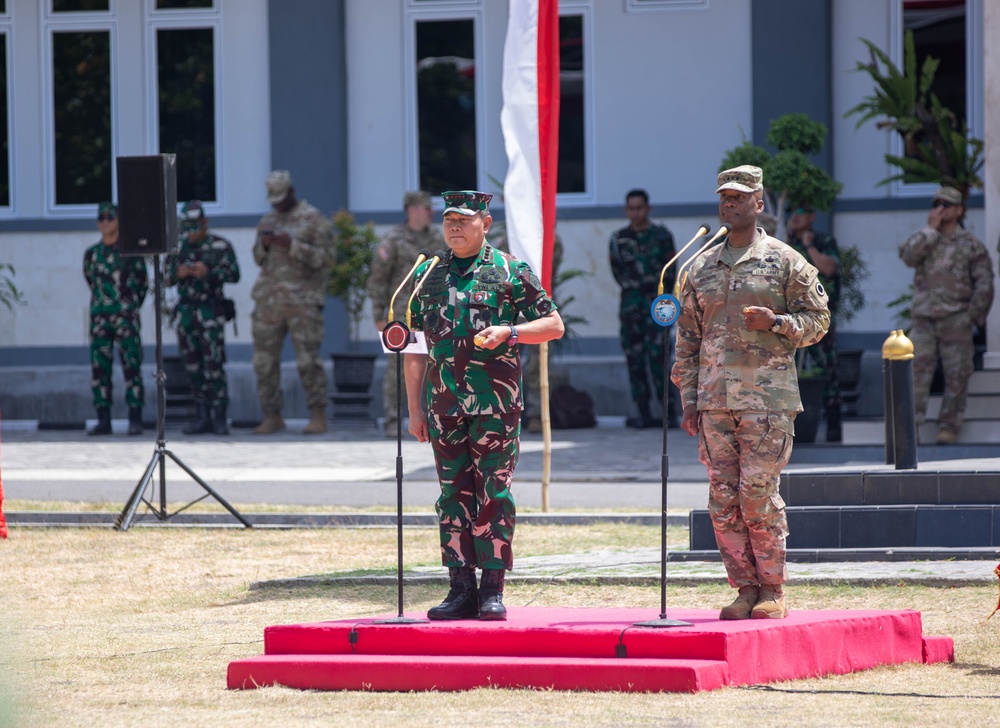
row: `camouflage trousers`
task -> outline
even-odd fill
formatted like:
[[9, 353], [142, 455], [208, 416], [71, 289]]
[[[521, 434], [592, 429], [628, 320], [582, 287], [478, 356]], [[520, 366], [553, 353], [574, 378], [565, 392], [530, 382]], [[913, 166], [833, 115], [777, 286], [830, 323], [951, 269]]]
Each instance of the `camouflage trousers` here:
[[117, 344], [125, 381], [125, 401], [129, 408], [142, 408], [144, 401], [144, 389], [141, 372], [142, 358], [142, 346], [138, 313], [99, 314], [92, 312], [90, 320], [90, 349], [92, 372], [92, 389], [93, 403], [96, 408], [111, 407], [113, 352]]
[[787, 581], [786, 554], [787, 521], [784, 502], [778, 492], [779, 475], [789, 459], [792, 448], [793, 415], [781, 412], [741, 412], [713, 410], [700, 412], [699, 458], [707, 467], [710, 483], [709, 508], [719, 549], [731, 586], [735, 588], [753, 585], [778, 585]]
[[909, 337], [914, 345], [913, 374], [916, 421], [918, 427], [924, 424], [931, 385], [939, 356], [941, 360], [945, 384], [941, 408], [937, 418], [938, 424], [958, 432], [963, 424], [968, 397], [968, 383], [974, 369], [973, 323], [967, 313], [962, 312], [940, 319], [914, 318]]
[[265, 412], [282, 412], [283, 400], [280, 379], [281, 352], [286, 335], [290, 336], [295, 353], [297, 366], [309, 407], [325, 407], [327, 403], [328, 384], [327, 377], [320, 355], [320, 351], [324, 330], [323, 308], [316, 306], [257, 305], [252, 315], [253, 363], [261, 408]]
[[513, 561], [512, 546], [516, 511], [511, 489], [511, 482], [519, 454], [520, 412], [506, 414], [463, 417], [428, 415], [428, 427], [442, 494], [436, 504], [439, 521], [443, 565], [447, 567], [477, 566], [482, 569], [511, 569]]
[[224, 367], [226, 359], [224, 333], [225, 319], [215, 315], [215, 305], [178, 305], [177, 327], [180, 352], [191, 382], [192, 391], [195, 401], [212, 407], [227, 406], [229, 401], [227, 378]]
[[630, 306], [620, 308], [620, 341], [626, 359], [632, 399], [638, 403], [649, 402], [651, 393], [647, 378], [647, 370], [653, 383], [658, 402], [663, 402], [664, 375], [665, 337], [664, 328], [653, 322], [648, 305], [642, 308]]

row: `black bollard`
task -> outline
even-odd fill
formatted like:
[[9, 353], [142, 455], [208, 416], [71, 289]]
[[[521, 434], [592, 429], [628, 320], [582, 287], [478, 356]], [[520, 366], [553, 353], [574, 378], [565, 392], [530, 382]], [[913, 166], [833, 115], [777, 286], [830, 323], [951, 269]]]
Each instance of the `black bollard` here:
[[892, 349], [892, 344], [899, 332], [894, 329], [884, 343], [882, 349], [882, 363], [884, 406], [885, 454], [885, 464], [894, 464], [894, 436], [892, 388], [892, 383], [890, 361], [890, 353]]
[[906, 335], [900, 330], [888, 348], [892, 406], [891, 410], [894, 464], [896, 470], [917, 468], [917, 438], [914, 401], [913, 368], [913, 345]]

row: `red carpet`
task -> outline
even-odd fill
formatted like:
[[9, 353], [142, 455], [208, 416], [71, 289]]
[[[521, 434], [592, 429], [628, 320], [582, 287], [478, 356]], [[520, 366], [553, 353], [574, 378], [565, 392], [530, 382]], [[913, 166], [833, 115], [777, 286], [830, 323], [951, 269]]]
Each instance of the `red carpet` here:
[[414, 624], [373, 624], [373, 619], [272, 626], [264, 630], [265, 655], [231, 662], [228, 671], [228, 688], [244, 689], [277, 684], [300, 689], [401, 691], [418, 690], [463, 690], [481, 686], [550, 688], [562, 690], [695, 692], [730, 685], [754, 684], [862, 670], [887, 663], [953, 661], [953, 642], [947, 637], [923, 637], [919, 611], [793, 611], [783, 620], [719, 621], [717, 610], [669, 610], [668, 618], [690, 622], [692, 626], [661, 628], [636, 627], [633, 623], [658, 618], [657, 611], [632, 609], [510, 608], [508, 622], [425, 622]]

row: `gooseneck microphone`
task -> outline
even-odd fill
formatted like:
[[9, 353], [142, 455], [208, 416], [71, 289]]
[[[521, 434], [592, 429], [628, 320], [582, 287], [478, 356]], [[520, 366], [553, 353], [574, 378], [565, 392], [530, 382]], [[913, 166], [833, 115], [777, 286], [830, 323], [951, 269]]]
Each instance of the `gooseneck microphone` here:
[[411, 304], [434, 269], [447, 254], [440, 250], [434, 253], [431, 259], [427, 269], [422, 277], [417, 283], [407, 302], [406, 319], [407, 328], [411, 328]]
[[426, 247], [419, 252], [416, 261], [395, 290], [390, 300], [388, 311], [388, 321], [395, 321], [394, 312], [394, 304], [397, 297], [420, 265], [430, 256], [430, 252]]
[[693, 238], [687, 243], [666, 263], [661, 271], [658, 288], [658, 295], [664, 294], [664, 278], [667, 271], [678, 259], [682, 253], [698, 239], [707, 234], [711, 230], [710, 226], [706, 224], [702, 224]]

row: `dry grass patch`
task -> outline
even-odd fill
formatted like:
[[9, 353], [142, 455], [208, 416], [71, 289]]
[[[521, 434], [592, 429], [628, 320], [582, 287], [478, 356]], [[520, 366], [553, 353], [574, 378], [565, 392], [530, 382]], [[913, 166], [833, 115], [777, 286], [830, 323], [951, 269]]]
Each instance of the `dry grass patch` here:
[[[230, 660], [261, 654], [263, 628], [270, 624], [372, 616], [395, 612], [395, 587], [343, 587], [247, 590], [250, 582], [351, 569], [392, 569], [396, 563], [394, 529], [344, 529], [265, 531], [136, 528], [125, 534], [97, 529], [52, 530], [15, 528], [9, 540], [0, 544], [0, 611], [0, 691], [13, 696], [17, 716], [6, 720], [0, 706], [0, 726], [119, 726], [378, 725], [428, 726], [482, 724], [575, 726], [688, 725], [990, 725], [1000, 709], [1000, 621], [982, 621], [997, 596], [994, 588], [937, 589], [912, 586], [866, 588], [792, 586], [789, 591], [792, 608], [913, 608], [923, 612], [926, 633], [954, 636], [959, 663], [933, 666], [908, 665], [774, 686], [795, 693], [731, 688], [698, 695], [599, 694], [487, 689], [455, 694], [312, 693], [276, 688], [253, 691], [226, 691], [225, 670]], [[658, 545], [658, 529], [639, 527], [531, 527], [518, 530], [519, 554], [562, 553], [619, 546]], [[647, 607], [653, 617], [659, 608], [659, 588], [564, 585], [509, 585], [508, 604]], [[730, 589], [723, 584], [668, 589], [669, 607], [716, 607], [731, 599]], [[437, 536], [434, 529], [406, 529], [406, 564], [436, 563]], [[441, 587], [423, 586], [406, 589], [406, 610], [424, 610], [440, 601]]]

